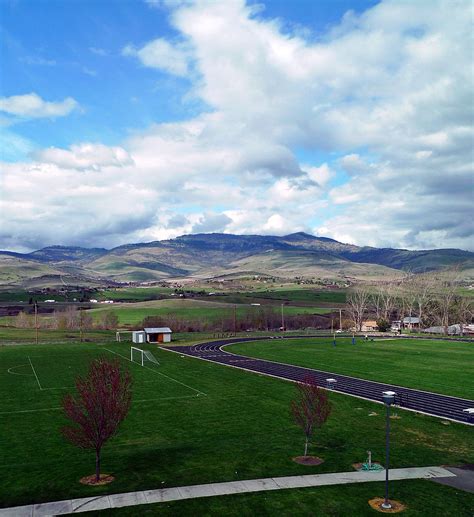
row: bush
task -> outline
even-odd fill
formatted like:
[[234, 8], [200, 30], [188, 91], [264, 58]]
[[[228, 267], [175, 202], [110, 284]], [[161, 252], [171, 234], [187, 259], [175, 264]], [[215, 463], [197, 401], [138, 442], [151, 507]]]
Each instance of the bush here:
[[391, 327], [391, 326], [390, 322], [385, 319], [382, 318], [378, 320], [377, 321], [378, 330], [381, 332], [385, 332], [388, 331]]

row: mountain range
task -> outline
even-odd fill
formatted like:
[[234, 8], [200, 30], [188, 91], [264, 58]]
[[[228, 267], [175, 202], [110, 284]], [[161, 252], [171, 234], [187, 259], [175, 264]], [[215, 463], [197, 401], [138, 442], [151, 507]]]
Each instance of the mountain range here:
[[300, 232], [280, 237], [274, 236], [218, 234], [205, 234], [185, 235], [169, 240], [123, 245], [112, 249], [65, 246], [51, 246], [29, 253], [0, 251], [0, 284], [1, 288], [20, 287], [37, 287], [49, 285], [99, 285], [132, 282], [142, 283], [171, 279], [193, 278], [198, 279], [240, 277], [247, 275], [269, 275], [281, 278], [293, 278], [297, 276], [308, 278], [343, 279], [374, 279], [400, 275], [403, 270], [409, 270], [416, 273], [440, 269], [458, 264], [465, 278], [474, 277], [474, 253], [457, 249], [441, 249], [414, 251], [402, 249], [363, 247], [342, 243], [332, 239]]

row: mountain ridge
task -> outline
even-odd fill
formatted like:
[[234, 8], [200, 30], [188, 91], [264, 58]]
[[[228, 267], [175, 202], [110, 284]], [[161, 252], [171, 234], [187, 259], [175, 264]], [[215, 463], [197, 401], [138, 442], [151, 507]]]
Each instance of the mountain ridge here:
[[[240, 235], [220, 233], [205, 233], [182, 235], [174, 239], [126, 244], [109, 249], [104, 248], [56, 245], [43, 248], [26, 254], [0, 250], [0, 265], [7, 273], [0, 274], [0, 284], [27, 284], [35, 278], [35, 274], [40, 271], [49, 276], [59, 275], [61, 283], [73, 283], [75, 278], [83, 282], [85, 277], [95, 282], [148, 282], [180, 277], [210, 278], [230, 272], [236, 274], [251, 270], [265, 274], [287, 277], [301, 276], [308, 277], [333, 277], [342, 278], [379, 275], [399, 275], [401, 270], [409, 270], [416, 273], [440, 269], [455, 265], [465, 270], [474, 270], [474, 252], [456, 249], [411, 250], [392, 248], [379, 248], [342, 243], [331, 238], [315, 236], [304, 232], [297, 232], [285, 236], [259, 235]], [[32, 264], [42, 265], [36, 268]]]

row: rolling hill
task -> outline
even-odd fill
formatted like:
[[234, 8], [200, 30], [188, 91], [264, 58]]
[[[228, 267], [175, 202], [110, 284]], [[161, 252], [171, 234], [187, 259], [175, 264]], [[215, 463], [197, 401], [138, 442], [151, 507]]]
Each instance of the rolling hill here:
[[118, 284], [126, 282], [146, 282], [177, 278], [213, 278], [225, 275], [266, 274], [284, 278], [292, 278], [296, 276], [318, 278], [374, 279], [400, 275], [402, 270], [422, 272], [458, 265], [464, 271], [466, 277], [472, 276], [474, 269], [474, 253], [456, 249], [440, 249], [415, 251], [388, 248], [360, 247], [300, 232], [281, 237], [252, 235], [212, 234], [184, 235], [176, 239], [123, 245], [112, 249], [53, 246], [25, 254], [6, 251], [0, 253], [0, 286], [5, 287], [26, 287], [44, 282], [72, 285], [98, 285], [106, 283]]

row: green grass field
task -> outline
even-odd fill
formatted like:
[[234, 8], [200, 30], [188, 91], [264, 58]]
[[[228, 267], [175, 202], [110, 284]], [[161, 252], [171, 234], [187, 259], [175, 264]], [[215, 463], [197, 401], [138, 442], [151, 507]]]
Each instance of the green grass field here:
[[[98, 319], [103, 313], [112, 311], [117, 315], [120, 325], [128, 325], [135, 326], [140, 324], [146, 316], [158, 316], [167, 317], [172, 316], [182, 320], [193, 321], [199, 320], [213, 322], [227, 318], [233, 318], [234, 310], [234, 306], [230, 304], [219, 304], [206, 306], [201, 302], [193, 300], [183, 300], [188, 303], [181, 303], [177, 300], [163, 300], [157, 303], [158, 307], [135, 307], [143, 304], [125, 304], [110, 306], [104, 308], [92, 309], [88, 312], [93, 315], [94, 319]], [[326, 314], [332, 311], [328, 309], [315, 307], [304, 307], [284, 306], [284, 315], [315, 314]], [[237, 319], [245, 318], [247, 315], [258, 314], [262, 310], [269, 310], [261, 306], [249, 307], [236, 306], [236, 315]], [[280, 314], [280, 305], [272, 310]], [[154, 302], [147, 302], [148, 305]]]
[[232, 345], [228, 350], [250, 356], [303, 366], [368, 379], [421, 389], [470, 399], [474, 399], [474, 343], [457, 342], [445, 340], [441, 341], [403, 339], [366, 341], [358, 336], [355, 346], [351, 344], [351, 338], [336, 338], [337, 347], [332, 347], [333, 339], [310, 339], [255, 342]]
[[[202, 483], [287, 475], [351, 470], [352, 463], [365, 460], [367, 449], [373, 450], [373, 460], [383, 460], [384, 442], [384, 413], [381, 405], [333, 393], [329, 394], [334, 407], [330, 420], [316, 435], [310, 452], [326, 459], [319, 467], [305, 467], [294, 463], [290, 458], [303, 453], [303, 437], [289, 417], [289, 404], [294, 394], [294, 386], [290, 383], [205, 362], [148, 346], [162, 363], [144, 368], [128, 360], [130, 343], [97, 343], [6, 346], [0, 347], [0, 445], [3, 477], [0, 486], [0, 507], [75, 497]], [[86, 371], [89, 361], [101, 355], [117, 359], [130, 369], [134, 379], [132, 408], [118, 435], [103, 450], [103, 471], [117, 477], [113, 484], [102, 487], [86, 487], [77, 482], [80, 477], [93, 473], [94, 453], [77, 449], [63, 440], [59, 431], [65, 421], [61, 408], [61, 400], [65, 393], [72, 391], [76, 375]], [[399, 410], [400, 419], [392, 422], [392, 467], [474, 463], [474, 444], [472, 428], [459, 424], [442, 425], [438, 419]], [[465, 506], [472, 500], [468, 494], [452, 495], [452, 505]], [[355, 499], [365, 501], [368, 489], [350, 486]], [[256, 503], [249, 501], [249, 508], [258, 508], [267, 494], [262, 494]], [[342, 498], [347, 487], [332, 490]], [[419, 501], [422, 496], [411, 491], [410, 499]], [[374, 487], [373, 496], [381, 495], [381, 487]], [[282, 504], [276, 495], [275, 510]], [[290, 491], [282, 498], [292, 498]], [[446, 509], [451, 504], [447, 496]]]

